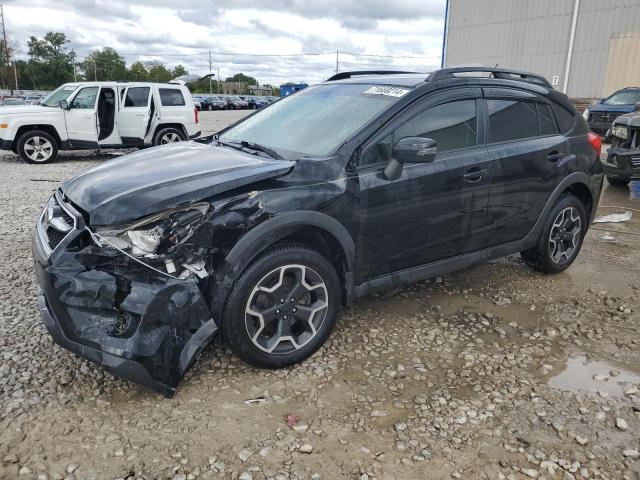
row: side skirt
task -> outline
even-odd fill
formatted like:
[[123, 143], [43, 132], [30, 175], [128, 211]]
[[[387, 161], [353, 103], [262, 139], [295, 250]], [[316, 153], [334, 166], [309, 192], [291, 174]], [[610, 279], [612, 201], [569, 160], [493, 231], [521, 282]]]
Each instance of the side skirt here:
[[372, 278], [354, 287], [355, 298], [401, 286], [470, 267], [481, 263], [525, 250], [533, 246], [536, 241], [536, 236], [529, 235], [524, 239], [499, 245], [489, 248], [441, 260], [420, 266], [391, 273]]

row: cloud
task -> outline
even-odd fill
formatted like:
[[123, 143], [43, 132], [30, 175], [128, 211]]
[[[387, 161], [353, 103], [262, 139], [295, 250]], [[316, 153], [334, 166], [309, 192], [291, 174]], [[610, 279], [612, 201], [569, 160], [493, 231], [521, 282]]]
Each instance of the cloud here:
[[[181, 64], [194, 73], [205, 73], [209, 68], [209, 51], [212, 51], [214, 72], [219, 68], [222, 78], [241, 72], [255, 77], [262, 82], [275, 84], [290, 80], [320, 81], [335, 72], [335, 51], [340, 50], [340, 69], [383, 68], [425, 71], [438, 64], [441, 47], [445, 0], [354, 0], [350, 1], [324, 0], [264, 0], [260, 2], [242, 0], [181, 0], [57, 0], [54, 5], [50, 0], [5, 0], [5, 18], [10, 41], [18, 57], [27, 56], [26, 42], [31, 35], [42, 36], [49, 30], [65, 32], [80, 61], [93, 50], [107, 46], [115, 48], [129, 64], [139, 60], [159, 60], [170, 66]], [[299, 55], [278, 57], [259, 55], [272, 53]], [[222, 55], [231, 52], [247, 55]], [[397, 56], [389, 59], [383, 55]]]

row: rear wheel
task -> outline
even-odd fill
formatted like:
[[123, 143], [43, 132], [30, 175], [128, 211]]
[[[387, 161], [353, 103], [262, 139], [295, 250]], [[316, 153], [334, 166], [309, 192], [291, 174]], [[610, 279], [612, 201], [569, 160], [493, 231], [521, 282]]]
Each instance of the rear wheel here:
[[320, 253], [301, 245], [292, 244], [273, 247], [257, 258], [236, 281], [226, 303], [223, 319], [222, 332], [225, 341], [236, 355], [249, 364], [261, 368], [279, 368], [299, 362], [313, 354], [327, 339], [335, 326], [341, 303], [341, 290], [338, 276], [332, 265]]
[[615, 186], [627, 186], [629, 182], [629, 180], [621, 179], [614, 178], [607, 176], [607, 180], [610, 185]]
[[558, 273], [569, 267], [575, 259], [580, 250], [587, 226], [587, 216], [583, 203], [575, 197], [567, 194], [562, 196], [548, 215], [536, 245], [528, 250], [521, 252], [521, 256], [528, 265], [537, 270], [546, 273]]
[[169, 127], [160, 129], [156, 134], [154, 138], [153, 145], [161, 145], [183, 141], [184, 141], [186, 137], [183, 132], [175, 128]]
[[18, 140], [16, 149], [17, 153], [23, 161], [33, 164], [42, 164], [51, 162], [57, 158], [58, 150], [58, 146], [56, 140], [49, 133], [38, 130], [32, 130], [21, 135]]

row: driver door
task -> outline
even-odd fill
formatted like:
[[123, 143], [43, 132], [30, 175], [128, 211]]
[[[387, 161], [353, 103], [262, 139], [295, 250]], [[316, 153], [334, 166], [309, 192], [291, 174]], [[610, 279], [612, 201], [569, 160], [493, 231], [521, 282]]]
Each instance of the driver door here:
[[[443, 95], [434, 103], [434, 98], [422, 101], [363, 147], [358, 171], [359, 199], [363, 217], [359, 263], [365, 278], [370, 278], [422, 265], [480, 249], [484, 245], [490, 181], [489, 176], [489, 158], [482, 141], [482, 122], [478, 121], [480, 94], [479, 89], [465, 89], [449, 96]], [[394, 180], [387, 179], [382, 172], [391, 157], [392, 147], [400, 138], [415, 137], [431, 138], [437, 142], [437, 153], [433, 163], [414, 163], [404, 164], [401, 176]]]
[[98, 144], [98, 133], [97, 110], [96, 106], [100, 88], [97, 86], [90, 86], [80, 89], [71, 101], [69, 105], [69, 109], [64, 111], [68, 137], [73, 148], [97, 148]]

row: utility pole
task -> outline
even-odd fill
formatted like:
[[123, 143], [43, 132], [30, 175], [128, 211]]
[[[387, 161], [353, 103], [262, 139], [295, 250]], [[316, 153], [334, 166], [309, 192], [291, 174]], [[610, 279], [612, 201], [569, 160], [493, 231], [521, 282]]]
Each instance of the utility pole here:
[[[4, 43], [4, 49], [6, 64], [8, 66], [10, 65], [8, 44], [7, 41], [5, 26], [3, 9], [3, 5], [0, 4], [0, 18], [2, 27], [2, 31]], [[3, 69], [2, 78], [5, 79], [4, 72], [4, 68], [5, 66], [3, 61]], [[11, 94], [13, 95], [14, 91], [11, 88]]]
[[338, 73], [339, 67], [339, 53], [337, 49], [336, 52], [336, 66], [335, 73]]
[[[209, 50], [209, 73], [212, 73], [212, 59], [211, 50]], [[212, 79], [210, 75], [209, 80], [209, 93], [212, 94]]]
[[75, 59], [76, 59], [75, 53], [74, 49], [71, 50], [72, 54], [73, 71], [74, 75], [74, 82], [77, 82], [76, 63]]

